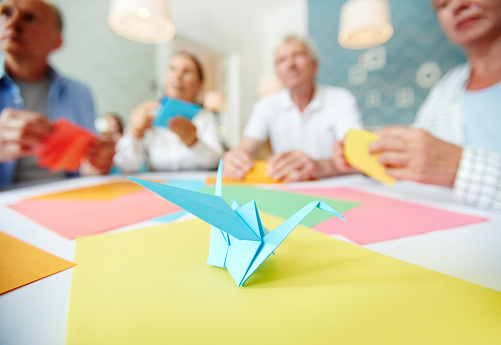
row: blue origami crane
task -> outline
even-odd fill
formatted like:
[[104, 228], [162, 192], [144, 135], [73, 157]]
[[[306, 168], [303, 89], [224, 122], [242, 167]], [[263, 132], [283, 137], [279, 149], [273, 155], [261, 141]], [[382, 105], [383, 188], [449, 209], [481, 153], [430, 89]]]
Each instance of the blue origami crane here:
[[202, 220], [212, 225], [211, 230], [208, 264], [227, 269], [238, 286], [243, 286], [249, 278], [276, 249], [303, 219], [317, 207], [344, 220], [343, 216], [324, 202], [320, 201], [311, 202], [270, 232], [263, 228], [256, 204], [253, 200], [241, 207], [235, 200], [231, 207], [222, 199], [222, 161], [220, 161], [217, 176], [215, 195], [211, 195], [135, 178], [129, 176], [130, 180], [141, 185], [196, 216]]

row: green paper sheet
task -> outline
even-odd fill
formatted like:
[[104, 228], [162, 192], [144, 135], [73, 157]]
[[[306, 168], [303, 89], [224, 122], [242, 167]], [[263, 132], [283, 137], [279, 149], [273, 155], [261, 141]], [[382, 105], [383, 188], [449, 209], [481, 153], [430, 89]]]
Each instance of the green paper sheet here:
[[[238, 186], [231, 186], [223, 185], [223, 197], [226, 202], [231, 205], [232, 201], [236, 200], [242, 205], [252, 201], [256, 202], [259, 212], [264, 212], [286, 219], [288, 218], [307, 203], [319, 200], [326, 203], [340, 213], [343, 213], [359, 205], [360, 203], [351, 201], [287, 192], [278, 190], [264, 189], [254, 187]], [[312, 227], [334, 216], [316, 209], [311, 212], [301, 223], [303, 226]], [[207, 188], [200, 191], [209, 194], [214, 194], [214, 188]]]

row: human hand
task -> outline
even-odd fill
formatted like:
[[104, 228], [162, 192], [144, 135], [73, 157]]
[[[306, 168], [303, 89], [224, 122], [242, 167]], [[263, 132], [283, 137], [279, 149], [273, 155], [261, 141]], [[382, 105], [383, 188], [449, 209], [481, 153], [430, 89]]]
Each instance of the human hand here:
[[115, 153], [115, 143], [113, 140], [101, 138], [96, 139], [89, 148], [84, 158], [83, 167], [81, 171], [83, 175], [105, 174], [109, 173], [113, 163], [113, 157]]
[[462, 148], [458, 146], [439, 139], [424, 130], [398, 126], [390, 126], [374, 132], [379, 135], [379, 139], [369, 146], [369, 150], [371, 154], [380, 153], [378, 160], [385, 168], [387, 174], [397, 179], [414, 181], [428, 184], [452, 187], [454, 182], [461, 158], [462, 152]]
[[238, 180], [242, 180], [246, 175], [253, 167], [253, 162], [252, 157], [243, 150], [239, 148], [235, 148], [228, 151], [224, 154], [223, 161], [223, 176]]
[[186, 118], [182, 116], [177, 116], [169, 120], [169, 126], [170, 130], [179, 136], [179, 137], [188, 148], [192, 146], [198, 141], [197, 134], [197, 130], [195, 126], [191, 121]]
[[0, 162], [7, 161], [31, 154], [33, 149], [49, 137], [54, 127], [50, 120], [39, 113], [26, 110], [21, 110], [9, 108], [5, 108], [0, 114]]
[[160, 107], [160, 103], [156, 101], [145, 101], [132, 111], [130, 116], [129, 127], [130, 133], [134, 136], [138, 138], [143, 138], [145, 133], [147, 129], [151, 128], [154, 119], [156, 110]]
[[331, 158], [334, 167], [339, 174], [346, 174], [355, 173], [359, 171], [352, 167], [347, 161], [344, 155], [344, 140], [342, 141], [336, 141], [333, 148], [333, 152]]
[[302, 151], [295, 150], [293, 151], [285, 152], [274, 155], [267, 161], [269, 162], [268, 169], [268, 176], [273, 179], [286, 182], [290, 182], [310, 180], [319, 178], [320, 174], [320, 167], [318, 163]]

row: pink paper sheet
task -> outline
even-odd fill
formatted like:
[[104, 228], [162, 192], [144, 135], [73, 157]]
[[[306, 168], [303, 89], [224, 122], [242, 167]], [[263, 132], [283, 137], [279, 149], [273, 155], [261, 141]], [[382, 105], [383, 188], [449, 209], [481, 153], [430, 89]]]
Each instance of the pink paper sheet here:
[[182, 210], [179, 207], [161, 198], [147, 190], [143, 190], [110, 200], [101, 201], [43, 199], [24, 200], [16, 204], [7, 205], [11, 208], [64, 237], [70, 239], [100, 233], [154, 218]]
[[360, 202], [362, 204], [342, 214], [347, 222], [341, 223], [332, 218], [313, 227], [314, 229], [327, 234], [340, 234], [358, 244], [365, 244], [394, 239], [444, 229], [485, 221], [488, 218], [477, 217], [438, 209], [398, 200], [344, 188], [328, 188], [286, 189], [291, 192]]

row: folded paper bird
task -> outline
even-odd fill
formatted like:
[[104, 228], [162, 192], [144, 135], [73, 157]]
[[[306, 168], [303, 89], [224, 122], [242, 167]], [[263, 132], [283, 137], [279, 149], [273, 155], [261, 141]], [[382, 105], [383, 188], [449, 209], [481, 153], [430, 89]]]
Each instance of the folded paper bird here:
[[129, 176], [130, 180], [141, 185], [196, 216], [202, 220], [212, 225], [211, 230], [208, 264], [227, 269], [238, 286], [243, 286], [249, 278], [276, 249], [303, 219], [317, 207], [344, 220], [343, 216], [324, 202], [320, 201], [311, 202], [270, 232], [263, 228], [255, 201], [249, 202], [241, 207], [235, 200], [231, 207], [222, 199], [222, 161], [220, 161], [217, 176], [215, 195], [211, 195], [135, 178]]

